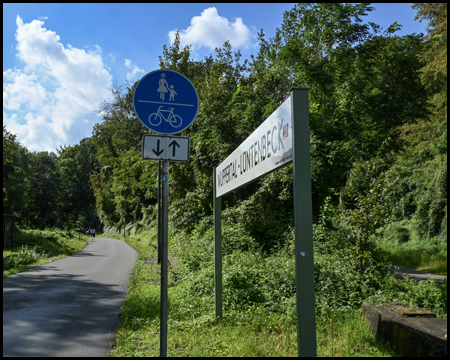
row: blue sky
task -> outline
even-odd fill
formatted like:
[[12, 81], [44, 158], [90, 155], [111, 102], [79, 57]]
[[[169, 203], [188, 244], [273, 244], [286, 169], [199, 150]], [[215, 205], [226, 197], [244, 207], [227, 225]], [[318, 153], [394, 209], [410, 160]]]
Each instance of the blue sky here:
[[[9, 131], [17, 134], [18, 140], [31, 151], [53, 151], [61, 145], [74, 145], [85, 137], [91, 136], [93, 125], [101, 121], [97, 111], [101, 102], [109, 98], [113, 83], [122, 84], [127, 80], [136, 81], [148, 72], [158, 69], [158, 56], [162, 54], [163, 44], [169, 46], [174, 32], [180, 30], [182, 44], [193, 44], [193, 57], [198, 60], [210, 54], [226, 40], [230, 40], [234, 50], [241, 50], [244, 59], [258, 52], [256, 34], [263, 28], [267, 38], [273, 37], [277, 27], [281, 28], [284, 12], [294, 7], [294, 3], [268, 4], [225, 4], [221, 3], [165, 4], [3, 4], [3, 123]], [[372, 21], [385, 28], [397, 21], [404, 26], [398, 35], [426, 32], [426, 23], [413, 20], [417, 10], [410, 9], [412, 4], [375, 3], [365, 22]]]

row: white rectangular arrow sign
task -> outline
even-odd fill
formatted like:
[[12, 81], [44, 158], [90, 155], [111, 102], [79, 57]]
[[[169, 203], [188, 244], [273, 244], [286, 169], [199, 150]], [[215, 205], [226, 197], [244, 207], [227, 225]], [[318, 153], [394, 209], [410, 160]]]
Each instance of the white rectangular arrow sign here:
[[185, 162], [189, 161], [190, 153], [190, 139], [187, 137], [153, 135], [147, 134], [143, 136], [142, 159], [157, 160], [165, 160], [177, 162]]

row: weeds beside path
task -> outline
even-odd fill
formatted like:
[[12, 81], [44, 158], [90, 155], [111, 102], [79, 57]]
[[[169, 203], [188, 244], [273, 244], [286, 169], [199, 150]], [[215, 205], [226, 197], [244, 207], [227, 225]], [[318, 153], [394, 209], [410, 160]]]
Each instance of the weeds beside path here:
[[[289, 315], [282, 311], [275, 313], [261, 306], [251, 306], [246, 308], [226, 309], [223, 318], [216, 318], [214, 314], [214, 297], [197, 295], [194, 299], [187, 290], [188, 278], [178, 277], [171, 268], [169, 275], [168, 334], [168, 356], [223, 357], [297, 356], [297, 343], [296, 324]], [[131, 274], [129, 293], [120, 310], [120, 322], [116, 330], [116, 338], [112, 345], [110, 357], [133, 356], [148, 357], [159, 356], [160, 266], [156, 263], [157, 251], [152, 245], [152, 238], [142, 234], [138, 236], [114, 237], [125, 241], [139, 253], [139, 258]], [[317, 356], [396, 356], [395, 352], [389, 347], [375, 340], [362, 319], [360, 309], [317, 317]]]
[[14, 249], [3, 250], [3, 278], [26, 270], [37, 266], [45, 264], [75, 253], [84, 248], [92, 239], [83, 235], [80, 240], [78, 234], [56, 229], [42, 230], [22, 229], [18, 228], [14, 244]]

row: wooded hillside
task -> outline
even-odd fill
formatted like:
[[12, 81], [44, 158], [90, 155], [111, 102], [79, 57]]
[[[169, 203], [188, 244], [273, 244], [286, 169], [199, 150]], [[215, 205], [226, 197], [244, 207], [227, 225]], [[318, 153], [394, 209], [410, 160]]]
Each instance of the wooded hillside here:
[[[227, 41], [213, 55], [194, 61], [190, 47], [181, 48], [179, 33], [172, 45], [163, 47], [159, 68], [179, 71], [195, 85], [201, 102], [195, 123], [179, 135], [191, 138], [191, 157], [188, 163], [171, 162], [169, 184], [169, 251], [178, 264], [169, 271], [169, 315], [174, 356], [208, 356], [222, 354], [257, 356], [296, 354], [296, 299], [292, 165], [285, 166], [222, 197], [222, 247], [224, 320], [214, 318], [213, 170], [288, 98], [291, 87], [309, 87], [311, 169], [312, 177], [315, 305], [319, 351], [321, 355], [368, 356], [396, 353], [388, 345], [375, 343], [364, 331], [359, 310], [365, 300], [383, 304], [398, 301], [412, 307], [423, 307], [447, 320], [447, 286], [430, 281], [396, 280], [390, 263], [447, 275], [447, 4], [414, 3], [418, 20], [429, 20], [428, 34], [397, 35], [401, 25], [395, 22], [387, 29], [363, 21], [366, 14], [374, 9], [368, 4], [299, 4], [284, 14], [284, 19], [274, 38], [267, 39], [262, 29], [258, 34], [259, 52], [244, 62]], [[96, 227], [97, 234], [124, 239], [118, 233], [126, 226], [127, 242], [140, 252], [130, 279], [129, 294], [121, 309], [121, 320], [112, 354], [116, 356], [156, 356], [159, 328], [159, 282], [161, 271], [154, 260], [157, 228], [157, 161], [141, 160], [142, 137], [149, 132], [136, 117], [131, 99], [137, 82], [114, 86], [111, 101], [99, 104], [102, 121], [94, 126], [92, 136], [73, 146], [62, 146], [54, 152], [30, 152], [3, 125], [3, 213], [17, 215], [20, 229]], [[342, 351], [335, 352], [335, 338], [342, 342]], [[370, 351], [360, 350], [370, 342]]]
[[[311, 144], [313, 207], [315, 223], [324, 218], [329, 228], [333, 219], [345, 213], [375, 206], [380, 209], [380, 219], [375, 227], [401, 221], [411, 222], [411, 229], [425, 239], [439, 237], [446, 242], [447, 111], [446, 4], [416, 4], [418, 19], [430, 19], [430, 31], [426, 36], [419, 34], [397, 36], [398, 22], [383, 30], [375, 23], [363, 24], [364, 15], [373, 9], [366, 4], [353, 5], [333, 4], [299, 4], [285, 14], [283, 23], [273, 39], [266, 39], [262, 29], [259, 35], [260, 51], [247, 62], [227, 42], [212, 55], [199, 61], [192, 60], [190, 47], [180, 49], [179, 35], [172, 46], [164, 47], [159, 67], [177, 71], [188, 77], [196, 86], [200, 99], [199, 115], [193, 125], [180, 135], [192, 138], [191, 161], [184, 164], [172, 163], [170, 179], [171, 224], [175, 230], [191, 231], [212, 213], [212, 172], [246, 137], [286, 99], [291, 87], [309, 87], [310, 98]], [[15, 136], [3, 126], [3, 212], [16, 214], [22, 222], [34, 227], [123, 226], [125, 209], [127, 226], [137, 228], [145, 218], [153, 215], [156, 198], [157, 162], [141, 160], [142, 135], [149, 132], [136, 118], [132, 105], [133, 83], [113, 88], [114, 101], [100, 105], [104, 120], [95, 126], [92, 136], [73, 146], [61, 146], [56, 153], [31, 153], [16, 140]], [[283, 246], [293, 224], [291, 166], [287, 166], [225, 197], [224, 205], [258, 243], [268, 252], [275, 246]]]

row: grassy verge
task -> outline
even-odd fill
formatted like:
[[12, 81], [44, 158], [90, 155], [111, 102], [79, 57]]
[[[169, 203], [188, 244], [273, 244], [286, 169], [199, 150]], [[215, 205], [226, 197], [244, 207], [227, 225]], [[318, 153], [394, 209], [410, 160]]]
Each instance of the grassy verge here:
[[437, 237], [429, 239], [425, 239], [420, 236], [415, 228], [414, 222], [410, 220], [403, 220], [391, 223], [384, 228], [380, 230], [377, 242], [384, 253], [388, 256], [389, 260], [392, 264], [404, 266], [436, 274], [447, 276], [447, 241]]
[[36, 266], [45, 264], [60, 258], [76, 253], [85, 247], [90, 240], [87, 236], [82, 236], [80, 241], [78, 233], [73, 233], [55, 229], [47, 230], [20, 229], [19, 226], [15, 234], [14, 249], [3, 250], [3, 278], [23, 271]]
[[[297, 356], [297, 341], [295, 317], [289, 316], [283, 310], [277, 313], [260, 306], [225, 310], [223, 318], [214, 318], [214, 299], [211, 295], [193, 297], [187, 290], [188, 279], [179, 278], [172, 268], [169, 275], [168, 356], [230, 356], [234, 357], [275, 356]], [[120, 310], [121, 320], [116, 330], [116, 337], [109, 356], [159, 356], [159, 352], [160, 266], [155, 263], [156, 251], [150, 244], [153, 239], [151, 235], [140, 235], [125, 238], [114, 236], [125, 241], [139, 252], [139, 258], [135, 265], [130, 282], [129, 293]], [[360, 314], [360, 310], [352, 310], [344, 312], [317, 317], [317, 356], [396, 356], [394, 350], [375, 340], [368, 330]]]
[[446, 244], [435, 244], [422, 241], [411, 241], [403, 244], [382, 242], [380, 246], [383, 251], [388, 257], [392, 264], [404, 266], [436, 274], [447, 276], [447, 248]]

